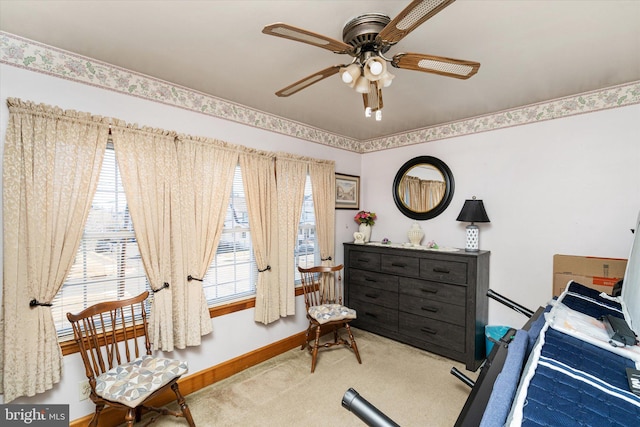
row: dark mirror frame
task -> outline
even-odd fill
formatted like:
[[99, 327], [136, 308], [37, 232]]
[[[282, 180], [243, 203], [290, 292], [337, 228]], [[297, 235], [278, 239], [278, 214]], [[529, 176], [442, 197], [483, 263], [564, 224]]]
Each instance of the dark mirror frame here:
[[[453, 175], [450, 169], [444, 162], [437, 158], [430, 156], [419, 156], [407, 161], [398, 171], [393, 182], [393, 189], [392, 187], [394, 201], [399, 210], [407, 217], [418, 220], [425, 220], [433, 218], [441, 214], [449, 205], [453, 197], [455, 186]], [[400, 183], [404, 175], [412, 168], [421, 164], [427, 164], [433, 166], [441, 173], [444, 178], [446, 189], [442, 199], [439, 204], [429, 211], [423, 212], [417, 212], [409, 209], [399, 197], [398, 190]]]

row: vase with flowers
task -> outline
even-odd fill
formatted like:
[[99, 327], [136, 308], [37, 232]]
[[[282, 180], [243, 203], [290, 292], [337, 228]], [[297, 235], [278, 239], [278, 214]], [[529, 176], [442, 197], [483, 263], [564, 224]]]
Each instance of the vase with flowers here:
[[370, 241], [371, 231], [371, 226], [374, 225], [375, 221], [378, 218], [374, 212], [364, 211], [364, 210], [357, 213], [354, 218], [355, 222], [359, 224], [359, 232], [363, 233], [364, 237], [364, 242], [366, 243]]

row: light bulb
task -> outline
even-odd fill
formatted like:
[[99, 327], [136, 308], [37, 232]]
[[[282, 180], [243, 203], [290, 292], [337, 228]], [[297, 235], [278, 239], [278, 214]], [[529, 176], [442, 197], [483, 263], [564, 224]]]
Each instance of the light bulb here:
[[355, 64], [351, 64], [348, 66], [340, 69], [341, 77], [342, 81], [352, 87], [355, 85], [356, 80], [360, 77], [361, 73], [360, 65]]
[[383, 67], [381, 63], [373, 60], [368, 62], [369, 68], [371, 73], [376, 76], [382, 73], [383, 69]]
[[372, 111], [370, 107], [366, 107], [365, 110], [365, 117], [371, 117]]
[[375, 120], [377, 121], [381, 121], [382, 117], [382, 112], [381, 110], [377, 110], [375, 114]]

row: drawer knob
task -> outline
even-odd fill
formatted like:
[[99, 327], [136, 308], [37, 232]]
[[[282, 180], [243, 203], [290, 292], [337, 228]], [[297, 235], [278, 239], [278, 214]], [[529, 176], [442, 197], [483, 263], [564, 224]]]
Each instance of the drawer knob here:
[[369, 298], [376, 299], [380, 296], [376, 294], [365, 293], [364, 295]]
[[368, 282], [377, 282], [377, 280], [373, 278], [369, 277], [364, 277], [364, 280]]
[[437, 289], [423, 288], [419, 289], [423, 292], [427, 293], [431, 293], [435, 294], [439, 291]]
[[424, 306], [420, 308], [422, 309], [421, 310], [430, 312], [435, 313], [439, 311], [439, 309], [435, 307], [428, 307]]
[[373, 313], [367, 312], [363, 313], [367, 316], [375, 318], [377, 318], [377, 315]]
[[358, 258], [358, 262], [368, 263], [369, 261], [369, 259], [364, 259]]
[[427, 327], [424, 327], [420, 330], [426, 333], [433, 334], [433, 335], [437, 334], [437, 331], [434, 330]]
[[443, 268], [436, 267], [432, 269], [434, 270], [433, 271], [437, 273], [441, 273], [448, 274], [450, 273], [450, 270]]
[[402, 268], [406, 267], [406, 264], [402, 263], [393, 263], [392, 261], [391, 265], [394, 267], [402, 267]]

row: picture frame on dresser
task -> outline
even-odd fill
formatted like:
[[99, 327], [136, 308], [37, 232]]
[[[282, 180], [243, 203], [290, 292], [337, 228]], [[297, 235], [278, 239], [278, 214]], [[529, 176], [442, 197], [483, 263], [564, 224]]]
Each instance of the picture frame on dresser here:
[[335, 199], [335, 209], [351, 209], [355, 210], [359, 209], [360, 203], [360, 176], [335, 173], [335, 186], [336, 190]]

